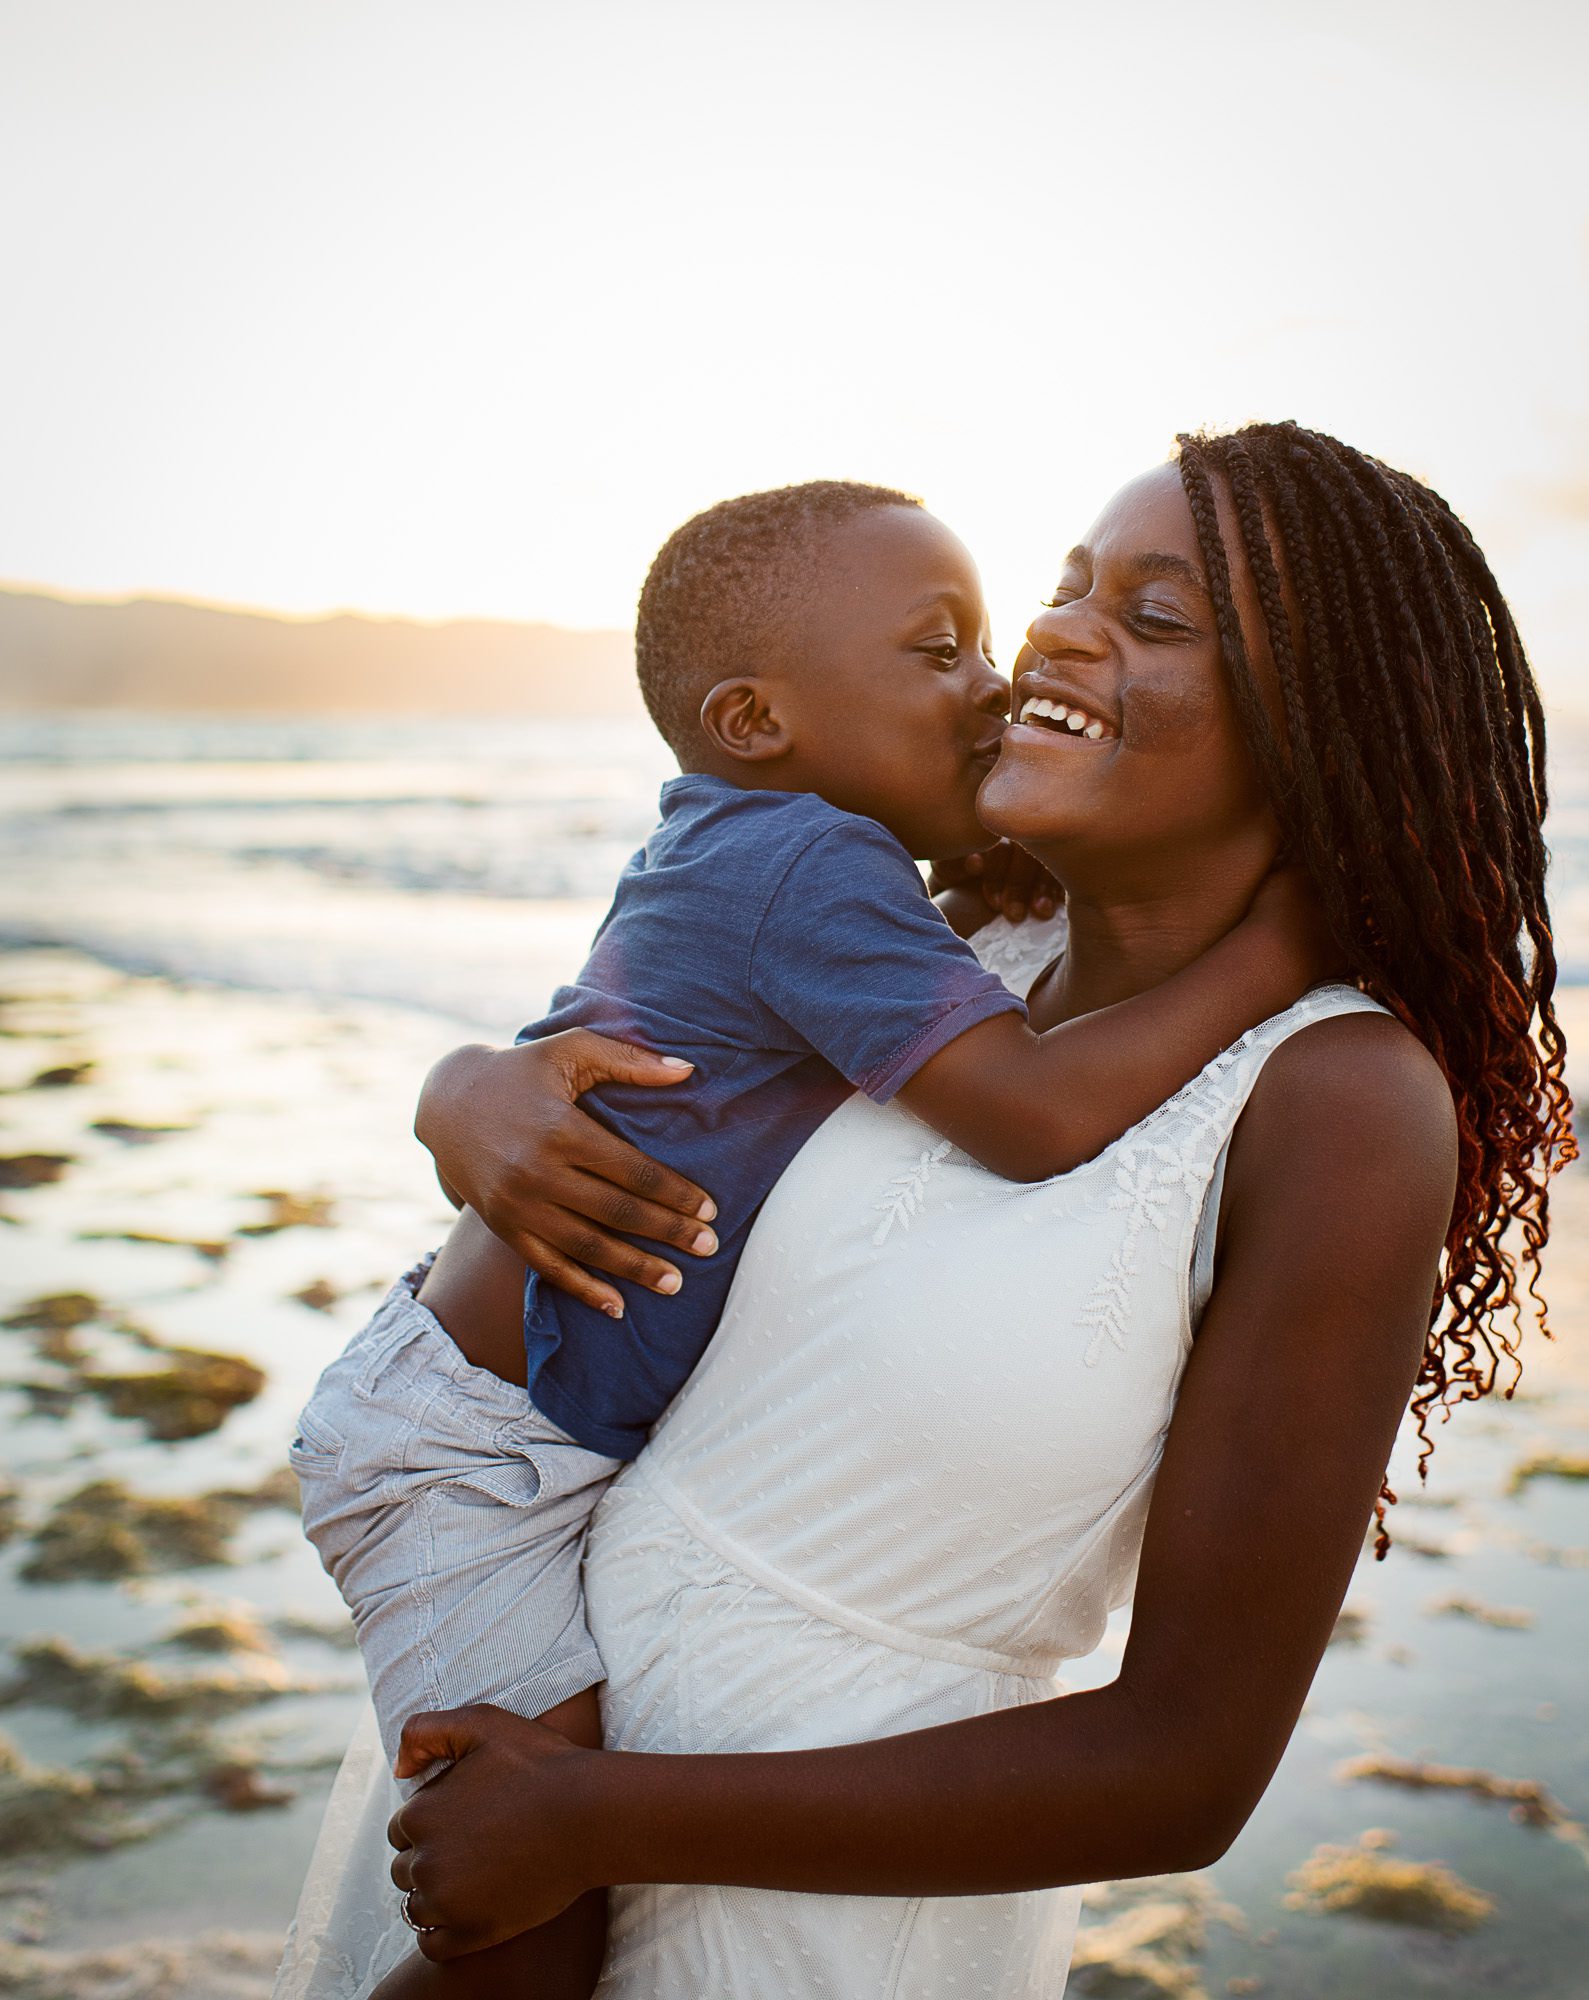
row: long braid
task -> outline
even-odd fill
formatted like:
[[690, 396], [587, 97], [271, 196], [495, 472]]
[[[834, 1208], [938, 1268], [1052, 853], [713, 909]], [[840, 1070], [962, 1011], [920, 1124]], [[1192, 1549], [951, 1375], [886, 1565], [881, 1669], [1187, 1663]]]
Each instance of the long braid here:
[[[1458, 1183], [1412, 1407], [1420, 1438], [1420, 1475], [1433, 1448], [1429, 1418], [1492, 1392], [1504, 1366], [1506, 1396], [1515, 1388], [1526, 1293], [1548, 1337], [1538, 1277], [1549, 1224], [1549, 1175], [1577, 1154], [1564, 1075], [1565, 1042], [1552, 1004], [1557, 966], [1546, 896], [1544, 711], [1510, 612], [1472, 535], [1439, 494], [1331, 437], [1287, 423], [1178, 439], [1180, 473], [1195, 524], [1238, 714], [1291, 848], [1308, 866], [1354, 978], [1427, 1044], [1451, 1087], [1458, 1125]], [[1240, 620], [1230, 569], [1242, 563], [1258, 600], [1273, 683], [1261, 685]], [[1379, 1555], [1386, 1551], [1385, 1487], [1377, 1510]], [[1222, 494], [1235, 524], [1228, 543], [1219, 520]]]

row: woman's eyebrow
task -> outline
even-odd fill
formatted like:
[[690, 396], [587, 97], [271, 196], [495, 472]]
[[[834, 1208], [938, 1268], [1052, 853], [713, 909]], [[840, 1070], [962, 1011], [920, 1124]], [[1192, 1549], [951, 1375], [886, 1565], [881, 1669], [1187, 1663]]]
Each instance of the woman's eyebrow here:
[[1200, 568], [1186, 559], [1172, 553], [1147, 551], [1139, 553], [1128, 560], [1127, 566], [1136, 580], [1142, 581], [1158, 579], [1184, 582], [1202, 593], [1208, 595], [1207, 582]]
[[[1123, 559], [1123, 566], [1135, 582], [1158, 579], [1180, 581], [1207, 595], [1208, 587], [1203, 573], [1198, 566], [1184, 558], [1169, 552], [1143, 551]], [[1064, 561], [1064, 571], [1075, 567], [1091, 572], [1095, 561], [1094, 552], [1085, 545], [1078, 545], [1069, 552]]]

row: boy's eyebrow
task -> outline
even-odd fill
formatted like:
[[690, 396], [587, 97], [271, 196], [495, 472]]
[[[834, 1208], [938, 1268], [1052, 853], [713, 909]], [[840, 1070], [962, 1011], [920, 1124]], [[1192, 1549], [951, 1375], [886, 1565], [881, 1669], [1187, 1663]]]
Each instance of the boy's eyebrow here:
[[[1143, 551], [1127, 559], [1125, 566], [1136, 582], [1157, 579], [1180, 581], [1208, 595], [1207, 583], [1201, 568], [1186, 559], [1170, 552]], [[1084, 545], [1077, 545], [1065, 558], [1064, 569], [1073, 566], [1091, 569], [1094, 561], [1093, 552]]]
[[958, 586], [950, 584], [931, 590], [911, 604], [904, 616], [908, 618], [939, 604], [950, 601], [963, 605], [970, 601]]

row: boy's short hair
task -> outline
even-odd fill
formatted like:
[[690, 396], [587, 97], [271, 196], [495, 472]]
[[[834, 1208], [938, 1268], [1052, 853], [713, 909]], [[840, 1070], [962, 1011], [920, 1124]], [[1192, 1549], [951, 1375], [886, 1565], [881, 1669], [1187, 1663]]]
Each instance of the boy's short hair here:
[[657, 729], [682, 759], [700, 749], [699, 709], [705, 694], [720, 681], [756, 671], [762, 658], [785, 638], [789, 614], [810, 594], [820, 574], [816, 557], [826, 533], [866, 511], [886, 507], [921, 507], [920, 498], [894, 489], [849, 481], [818, 480], [727, 499], [694, 516], [669, 537], [652, 563], [640, 595], [636, 631], [636, 663], [641, 692]]

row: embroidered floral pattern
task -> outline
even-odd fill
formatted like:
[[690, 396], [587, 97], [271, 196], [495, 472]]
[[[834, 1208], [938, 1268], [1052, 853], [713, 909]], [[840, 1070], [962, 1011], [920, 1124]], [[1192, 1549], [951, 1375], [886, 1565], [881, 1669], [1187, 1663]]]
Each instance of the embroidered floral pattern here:
[[1046, 921], [1029, 920], [1014, 926], [1001, 916], [974, 934], [969, 941], [985, 969], [999, 976], [1022, 998], [1040, 971], [1063, 949], [1067, 929], [1062, 915]]
[[890, 1182], [884, 1198], [874, 1206], [882, 1218], [872, 1238], [873, 1247], [881, 1246], [897, 1222], [902, 1229], [908, 1229], [911, 1221], [923, 1204], [928, 1180], [936, 1167], [952, 1150], [950, 1142], [945, 1140], [921, 1152], [913, 1164]]
[[1086, 1366], [1095, 1367], [1108, 1347], [1125, 1352], [1134, 1282], [1139, 1273], [1141, 1245], [1150, 1232], [1162, 1237], [1190, 1203], [1200, 1210], [1220, 1147], [1230, 1128], [1229, 1106], [1241, 1089], [1237, 1060], [1254, 1038], [1250, 1033], [1215, 1059], [1199, 1080], [1162, 1109], [1178, 1111], [1179, 1119], [1161, 1121], [1173, 1136], [1165, 1141], [1146, 1136], [1157, 1118], [1121, 1142], [1112, 1154], [1113, 1175], [1104, 1204], [1111, 1212], [1125, 1212], [1124, 1228], [1106, 1273], [1094, 1283], [1077, 1316], [1093, 1332], [1083, 1358]]

